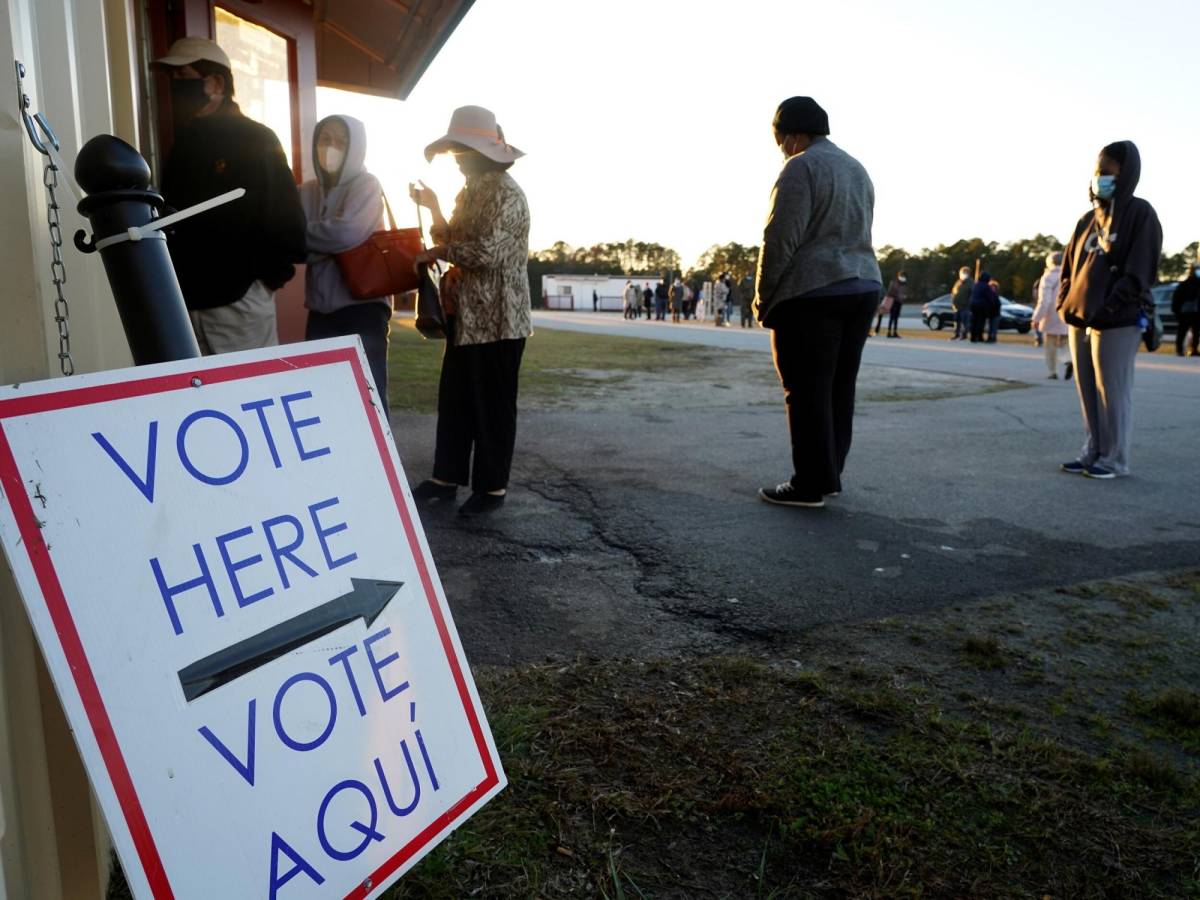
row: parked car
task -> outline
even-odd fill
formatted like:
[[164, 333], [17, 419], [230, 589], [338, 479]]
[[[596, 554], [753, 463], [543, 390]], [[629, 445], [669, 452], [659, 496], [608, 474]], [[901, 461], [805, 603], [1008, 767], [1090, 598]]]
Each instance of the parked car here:
[[1171, 302], [1178, 283], [1174, 281], [1157, 285], [1151, 288], [1151, 293], [1157, 313], [1162, 322], [1164, 333], [1175, 333], [1177, 328], [1177, 318], [1171, 308]]
[[[998, 326], [999, 330], [1014, 330], [1021, 334], [1030, 333], [1033, 309], [1027, 305], [1018, 303], [1001, 296], [1001, 311]], [[953, 327], [955, 319], [951, 295], [946, 294], [925, 303], [922, 308], [922, 320], [930, 330], [938, 331], [945, 327]]]

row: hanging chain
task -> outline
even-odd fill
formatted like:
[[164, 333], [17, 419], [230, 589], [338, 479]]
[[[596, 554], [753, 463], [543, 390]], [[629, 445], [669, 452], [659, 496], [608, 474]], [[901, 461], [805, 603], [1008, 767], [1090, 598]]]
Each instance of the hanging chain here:
[[56, 189], [58, 185], [58, 168], [48, 156], [44, 165], [43, 182], [48, 196], [47, 217], [52, 256], [51, 273], [56, 294], [54, 302], [55, 312], [54, 318], [58, 331], [60, 368], [64, 376], [74, 375], [75, 369], [70, 348], [69, 319], [69, 307], [63, 288], [67, 280], [62, 254], [62, 237]]
[[[35, 149], [44, 156], [43, 184], [47, 193], [47, 223], [51, 246], [51, 273], [55, 291], [55, 322], [58, 330], [60, 368], [64, 376], [74, 375], [75, 369], [70, 349], [69, 320], [69, 306], [63, 290], [67, 280], [62, 254], [62, 237], [57, 190], [60, 186], [59, 178], [61, 158], [58, 154], [59, 142], [45, 117], [40, 113], [30, 114], [30, 101], [22, 86], [27, 71], [20, 61], [14, 61], [16, 79], [18, 110], [30, 141]], [[75, 194], [68, 172], [63, 171], [64, 188], [70, 196]]]

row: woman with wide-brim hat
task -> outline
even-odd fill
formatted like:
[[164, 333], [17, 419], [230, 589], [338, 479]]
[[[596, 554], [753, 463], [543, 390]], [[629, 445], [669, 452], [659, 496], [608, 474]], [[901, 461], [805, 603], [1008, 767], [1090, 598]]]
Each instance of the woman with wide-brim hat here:
[[454, 111], [447, 133], [425, 149], [427, 161], [443, 151], [453, 154], [466, 180], [449, 221], [443, 216], [436, 194], [423, 185], [409, 187], [413, 200], [430, 211], [433, 221], [430, 233], [435, 245], [418, 256], [417, 263], [444, 260], [452, 265], [442, 280], [442, 295], [447, 314], [447, 341], [440, 378], [433, 476], [412, 491], [417, 501], [453, 501], [458, 486], [469, 484], [473, 493], [458, 511], [466, 516], [489, 512], [503, 504], [506, 496], [516, 435], [518, 376], [526, 338], [532, 333], [528, 264], [529, 213], [525, 195], [507, 171], [523, 153], [507, 143], [493, 113], [481, 107], [465, 106]]

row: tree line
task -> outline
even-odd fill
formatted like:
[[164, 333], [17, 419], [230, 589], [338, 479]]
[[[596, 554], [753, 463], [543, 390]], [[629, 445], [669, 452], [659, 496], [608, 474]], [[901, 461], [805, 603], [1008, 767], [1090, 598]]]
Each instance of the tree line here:
[[[975, 272], [976, 264], [1000, 283], [1001, 294], [1018, 302], [1030, 302], [1034, 282], [1042, 275], [1046, 254], [1063, 248], [1062, 243], [1053, 236], [1041, 234], [1003, 244], [972, 238], [913, 252], [887, 244], [876, 250], [885, 285], [904, 269], [913, 302], [925, 302], [949, 291], [963, 265]], [[663, 245], [632, 240], [575, 247], [561, 241], [546, 249], [529, 254], [530, 283], [535, 304], [540, 304], [543, 273], [616, 275], [655, 274], [666, 281], [678, 275], [691, 284], [709, 281], [728, 271], [736, 281], [755, 274], [760, 247], [736, 243], [714, 244], [706, 250], [692, 267], [683, 272], [679, 253]], [[1164, 254], [1160, 263], [1159, 281], [1174, 281], [1183, 278], [1196, 259], [1200, 242], [1193, 242], [1176, 254]]]

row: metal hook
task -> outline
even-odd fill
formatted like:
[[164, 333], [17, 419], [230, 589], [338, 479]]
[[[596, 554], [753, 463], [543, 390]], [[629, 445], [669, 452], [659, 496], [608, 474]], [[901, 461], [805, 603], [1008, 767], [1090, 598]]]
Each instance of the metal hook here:
[[18, 106], [23, 123], [31, 142], [36, 150], [47, 157], [50, 153], [43, 139], [38, 133], [39, 128], [56, 150], [60, 149], [60, 144], [47, 120], [40, 112], [31, 115], [29, 111], [31, 104], [30, 99], [23, 89], [23, 80], [26, 74], [25, 66], [19, 61], [15, 61]]

